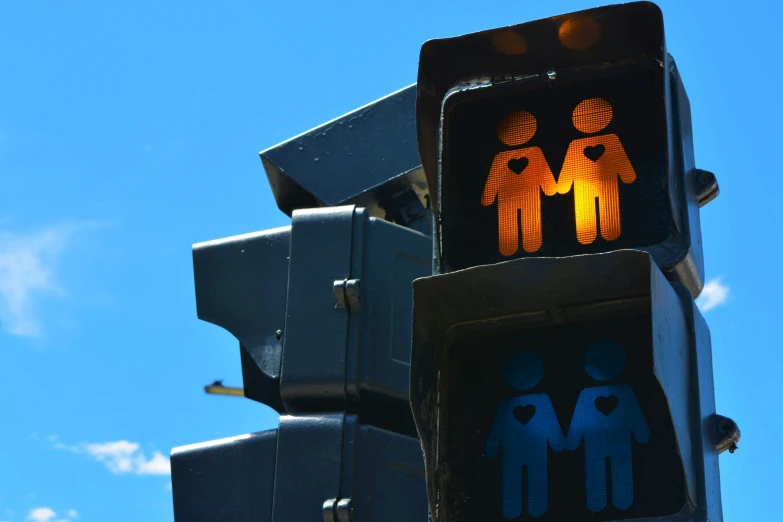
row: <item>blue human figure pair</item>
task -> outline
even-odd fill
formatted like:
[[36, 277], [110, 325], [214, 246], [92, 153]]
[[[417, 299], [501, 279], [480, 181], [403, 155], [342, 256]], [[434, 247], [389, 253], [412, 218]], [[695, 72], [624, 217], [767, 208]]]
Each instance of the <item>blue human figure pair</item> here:
[[[523, 468], [527, 469], [527, 511], [531, 517], [540, 517], [546, 512], [548, 505], [548, 446], [554, 451], [575, 450], [584, 442], [585, 449], [587, 508], [594, 512], [604, 510], [607, 500], [606, 475], [606, 458], [610, 460], [612, 504], [623, 511], [633, 504], [633, 488], [631, 442], [633, 436], [640, 444], [649, 441], [650, 432], [632, 389], [629, 385], [602, 385], [583, 389], [579, 396], [566, 436], [562, 432], [549, 396], [542, 393], [505, 398], [500, 403], [485, 448], [485, 457], [492, 460], [503, 447], [502, 480], [503, 516], [508, 519], [518, 519], [525, 510], [523, 504]], [[625, 352], [617, 343], [603, 342], [590, 347], [585, 358], [585, 369], [589, 376], [598, 381], [607, 381], [619, 375], [625, 367]], [[526, 350], [518, 353], [507, 363], [504, 370], [506, 382], [514, 389], [522, 391], [535, 387], [544, 376], [544, 363], [536, 352]]]

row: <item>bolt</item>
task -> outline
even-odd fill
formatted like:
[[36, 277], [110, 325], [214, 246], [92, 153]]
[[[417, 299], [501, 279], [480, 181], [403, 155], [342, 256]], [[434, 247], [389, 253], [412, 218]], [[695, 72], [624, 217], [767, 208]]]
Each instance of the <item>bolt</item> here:
[[556, 307], [549, 310], [549, 314], [553, 322], [559, 324], [565, 322], [565, 312], [560, 308]]

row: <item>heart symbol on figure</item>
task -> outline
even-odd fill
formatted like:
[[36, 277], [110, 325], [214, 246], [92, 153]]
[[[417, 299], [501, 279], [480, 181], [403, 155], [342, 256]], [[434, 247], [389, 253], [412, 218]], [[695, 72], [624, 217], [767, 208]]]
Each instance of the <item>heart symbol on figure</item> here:
[[597, 409], [603, 414], [607, 416], [615, 409], [619, 401], [618, 397], [613, 395], [597, 397], [594, 402]]
[[598, 145], [585, 147], [584, 151], [584, 155], [593, 162], [597, 162], [604, 153], [605, 151], [605, 145]]
[[525, 406], [516, 406], [513, 410], [513, 414], [516, 419], [521, 423], [525, 425], [531, 420], [534, 415], [536, 410], [535, 406], [531, 405]]
[[507, 164], [508, 168], [513, 172], [518, 175], [528, 166], [529, 162], [528, 158], [522, 157], [523, 158], [513, 159], [509, 160]]

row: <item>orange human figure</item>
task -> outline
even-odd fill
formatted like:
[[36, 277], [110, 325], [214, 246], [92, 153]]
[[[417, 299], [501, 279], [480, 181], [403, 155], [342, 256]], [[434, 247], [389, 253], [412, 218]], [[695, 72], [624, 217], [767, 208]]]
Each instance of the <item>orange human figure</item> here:
[[[632, 183], [636, 178], [636, 174], [616, 133], [574, 139], [569, 146], [558, 181], [558, 193], [563, 194], [567, 193], [573, 184], [574, 192], [576, 230], [578, 241], [583, 244], [590, 244], [597, 238], [597, 230], [595, 201], [598, 197], [601, 235], [605, 240], [615, 240], [620, 236], [621, 230], [618, 176], [626, 184]], [[601, 98], [590, 98], [579, 103], [574, 110], [572, 116], [573, 125], [580, 131], [587, 134], [599, 132], [608, 126], [613, 116], [612, 107], [609, 102]]]
[[[482, 206], [490, 206], [497, 198], [498, 204], [498, 220], [499, 252], [505, 256], [510, 256], [517, 252], [519, 245], [519, 226], [518, 211], [521, 210], [522, 242], [523, 249], [527, 252], [534, 252], [541, 247], [542, 239], [540, 189], [548, 196], [556, 194], [557, 186], [553, 174], [540, 148], [535, 146], [499, 152], [494, 158], [481, 199]], [[517, 147], [529, 141], [536, 133], [537, 125], [535, 117], [525, 110], [509, 114], [499, 125], [498, 134], [500, 140], [508, 146]]]

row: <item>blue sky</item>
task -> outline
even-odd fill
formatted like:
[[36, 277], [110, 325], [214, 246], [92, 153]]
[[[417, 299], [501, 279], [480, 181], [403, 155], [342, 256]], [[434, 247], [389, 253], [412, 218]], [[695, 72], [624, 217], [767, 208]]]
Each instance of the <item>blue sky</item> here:
[[[173, 521], [167, 457], [172, 447], [274, 427], [277, 418], [265, 407], [243, 399], [206, 396], [201, 387], [219, 377], [229, 385], [241, 385], [238, 348], [229, 333], [196, 319], [190, 248], [194, 243], [288, 224], [274, 202], [256, 152], [416, 81], [418, 49], [425, 40], [500, 26], [596, 6], [594, 1], [447, 2], [440, 0], [382, 2], [120, 2], [34, 1], [0, 3], [0, 367], [0, 521]], [[783, 15], [780, 2], [754, 0], [662, 1], [669, 50], [678, 61], [692, 104], [697, 164], [718, 174], [722, 195], [701, 212], [709, 284], [701, 303], [712, 331], [718, 411], [737, 419], [745, 437], [737, 454], [720, 457], [726, 520], [773, 520], [779, 517], [770, 500], [777, 497], [783, 458], [778, 448], [783, 425], [778, 409], [783, 361], [777, 328], [781, 280], [776, 274], [783, 210], [778, 193], [781, 105], [773, 95], [780, 87], [778, 22]]]

